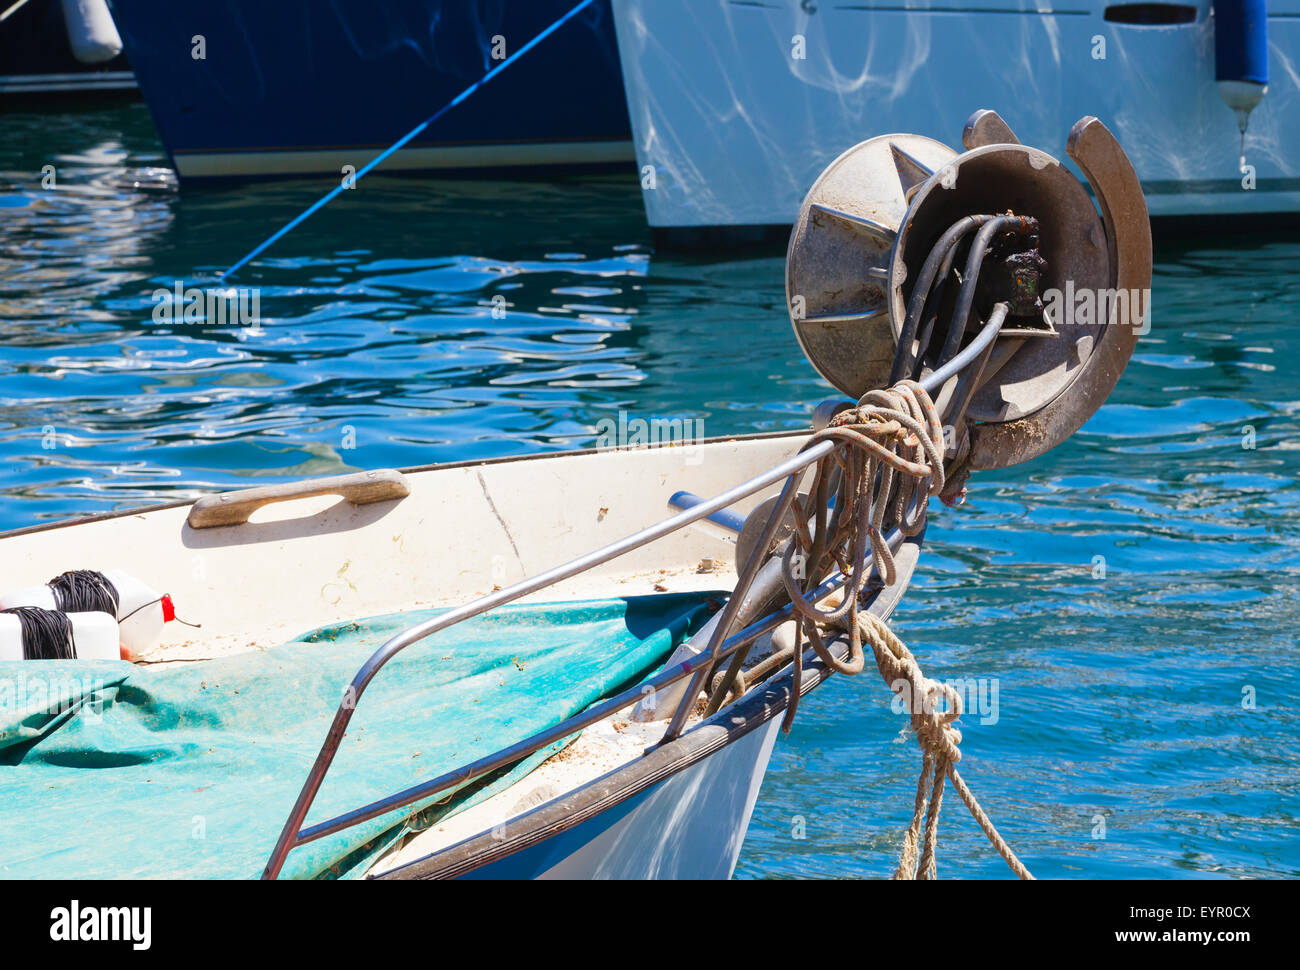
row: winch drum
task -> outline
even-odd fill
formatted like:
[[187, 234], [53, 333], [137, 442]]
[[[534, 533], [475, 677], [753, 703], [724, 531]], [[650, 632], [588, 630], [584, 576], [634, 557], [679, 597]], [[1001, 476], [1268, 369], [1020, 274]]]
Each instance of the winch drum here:
[[[1071, 132], [1067, 152], [1088, 178], [1099, 204], [1095, 207], [1081, 183], [1054, 156], [1020, 144], [996, 112], [978, 111], [966, 125], [963, 154], [923, 136], [899, 134], [871, 138], [840, 155], [816, 181], [805, 200], [791, 236], [786, 268], [787, 300], [796, 337], [814, 367], [835, 387], [854, 398], [887, 384], [915, 278], [941, 235], [958, 220], [970, 215], [1007, 213], [1038, 219], [1038, 245], [1045, 267], [1039, 286], [1051, 299], [1044, 327], [1033, 330], [1006, 328], [1000, 335], [985, 373], [993, 373], [974, 394], [964, 416], [971, 429], [971, 467], [999, 467], [1036, 457], [1075, 431], [1109, 395], [1148, 320], [1151, 261], [1149, 219], [1136, 173], [1109, 131], [1095, 118], [1082, 119]], [[982, 324], [973, 311], [965, 329], [972, 332]]]

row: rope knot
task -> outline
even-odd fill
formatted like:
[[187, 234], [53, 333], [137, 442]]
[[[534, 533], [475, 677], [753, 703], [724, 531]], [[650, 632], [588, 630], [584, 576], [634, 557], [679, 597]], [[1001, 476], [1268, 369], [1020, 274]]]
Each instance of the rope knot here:
[[951, 687], [925, 677], [917, 668], [920, 683], [918, 688], [913, 690], [914, 705], [911, 714], [911, 722], [919, 744], [927, 753], [944, 758], [953, 764], [961, 760], [961, 753], [958, 746], [962, 739], [961, 731], [952, 725], [962, 714], [961, 696]]
[[[956, 771], [963, 734], [953, 725], [962, 713], [962, 698], [956, 689], [927, 678], [906, 646], [880, 619], [858, 604], [872, 569], [885, 587], [896, 584], [896, 564], [885, 534], [894, 527], [905, 536], [919, 535], [925, 525], [929, 497], [938, 495], [947, 500], [964, 491], [962, 474], [946, 486], [944, 433], [933, 400], [919, 383], [905, 379], [891, 388], [869, 391], [856, 405], [834, 416], [824, 429], [811, 436], [806, 446], [833, 439], [838, 447], [818, 462], [813, 487], [806, 497], [798, 495], [799, 473], [787, 481], [783, 499], [792, 511], [793, 537], [780, 559], [782, 579], [794, 613], [793, 688], [783, 724], [788, 731], [797, 707], [805, 636], [820, 659], [832, 670], [853, 676], [865, 668], [864, 644], [870, 645], [882, 678], [907, 703], [911, 723], [924, 756], [913, 821], [907, 832], [896, 878], [934, 878], [938, 817], [946, 778], [951, 778], [961, 797], [1004, 859], [1022, 878], [1031, 878], [994, 829]], [[824, 610], [809, 597], [819, 578], [836, 566], [847, 578], [838, 602]], [[849, 632], [849, 653], [845, 661], [831, 653], [823, 638], [832, 626]], [[924, 852], [917, 861], [922, 816], [925, 820]]]
[[1016, 875], [1025, 880], [1033, 878], [994, 827], [955, 767], [961, 759], [962, 732], [953, 724], [963, 713], [962, 695], [955, 687], [927, 678], [908, 648], [883, 620], [865, 611], [858, 613], [853, 627], [871, 646], [882, 676], [897, 695], [907, 702], [912, 727], [923, 752], [922, 772], [918, 780], [913, 818], [906, 833], [894, 879], [936, 879], [937, 824], [946, 779], [951, 779], [958, 794], [988, 839]]

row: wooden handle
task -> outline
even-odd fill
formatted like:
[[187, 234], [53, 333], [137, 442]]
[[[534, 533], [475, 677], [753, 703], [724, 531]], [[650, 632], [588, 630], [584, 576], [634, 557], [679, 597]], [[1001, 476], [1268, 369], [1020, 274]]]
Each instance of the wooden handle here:
[[188, 515], [188, 525], [195, 529], [245, 524], [256, 510], [268, 504], [324, 495], [339, 495], [356, 506], [404, 498], [411, 493], [405, 478], [399, 471], [384, 469], [235, 491], [204, 497], [195, 502]]

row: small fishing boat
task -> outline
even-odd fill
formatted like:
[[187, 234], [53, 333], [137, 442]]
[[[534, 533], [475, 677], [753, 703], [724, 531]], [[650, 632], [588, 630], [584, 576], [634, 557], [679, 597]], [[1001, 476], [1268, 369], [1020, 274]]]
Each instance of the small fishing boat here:
[[[166, 152], [182, 181], [320, 175], [343, 176], [362, 167], [376, 152], [509, 57], [574, 5], [566, 0], [393, 0], [381, 4], [352, 0], [323, 4], [310, 0], [204, 2], [179, 5], [162, 0], [114, 0], [116, 21]], [[633, 153], [608, 0], [599, 0], [554, 32], [525, 62], [475, 97], [472, 108], [453, 110], [413, 140], [385, 170], [489, 173], [630, 167]]]
[[615, 0], [614, 11], [647, 218], [659, 245], [701, 246], [711, 240], [785, 238], [809, 182], [832, 160], [836, 146], [900, 129], [941, 140], [962, 123], [970, 103], [995, 103], [1025, 141], [1060, 155], [1063, 133], [1083, 113], [1097, 116], [1122, 139], [1140, 177], [1152, 217], [1175, 220], [1227, 214], [1276, 221], [1300, 210], [1300, 77], [1293, 66], [1300, 47], [1300, 0], [1183, 0], [1128, 2], [1097, 0], [1060, 5], [1020, 0], [992, 5], [976, 0], [832, 3], [808, 0], [750, 3], [727, 0]]
[[137, 85], [106, 0], [11, 0], [0, 5], [0, 98], [6, 104], [22, 103], [30, 99], [75, 95], [137, 96]]
[[[850, 148], [808, 192], [786, 261], [792, 325], [812, 364], [847, 397], [818, 407], [808, 432], [703, 440], [662, 426], [592, 451], [356, 474], [226, 493], [149, 509], [26, 528], [0, 536], [0, 593], [83, 565], [138, 576], [169, 595], [175, 613], [139, 662], [66, 660], [0, 662], [0, 836], [4, 876], [527, 877], [728, 877], [734, 868], [771, 751], [802, 698], [832, 675], [862, 672], [867, 647], [892, 690], [908, 695], [936, 811], [946, 778], [977, 812], [955, 766], [959, 705], [885, 626], [919, 562], [930, 496], [958, 503], [971, 472], [1031, 459], [1067, 438], [1111, 393], [1145, 323], [1142, 301], [1109, 301], [1096, 319], [1075, 319], [1045, 296], [1058, 291], [1147, 292], [1151, 276], [1150, 226], [1136, 175], [1116, 140], [1094, 117], [1075, 124], [1067, 149], [1095, 192], [1100, 212], [1060, 160], [1021, 144], [999, 116], [986, 110], [968, 120], [962, 152], [918, 135], [895, 134]], [[920, 806], [899, 871], [933, 874], [933, 838], [920, 836]], [[1029, 874], [983, 816], [980, 825], [1020, 875]]]

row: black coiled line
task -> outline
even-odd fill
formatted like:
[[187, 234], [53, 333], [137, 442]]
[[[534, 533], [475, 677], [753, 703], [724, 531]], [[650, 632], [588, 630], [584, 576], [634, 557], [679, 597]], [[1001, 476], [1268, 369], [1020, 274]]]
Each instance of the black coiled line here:
[[24, 660], [76, 660], [77, 656], [72, 624], [65, 612], [50, 611], [34, 607], [16, 607], [1, 611], [16, 616], [20, 625]]
[[51, 589], [57, 610], [66, 613], [89, 612], [105, 612], [116, 618], [118, 613], [120, 597], [115, 585], [101, 572], [90, 570], [71, 570], [61, 574], [46, 584]]
[[69, 570], [45, 584], [50, 588], [55, 605], [54, 611], [33, 607], [16, 607], [2, 611], [16, 616], [20, 624], [24, 660], [60, 659], [67, 660], [77, 659], [74, 631], [67, 613], [98, 612], [108, 613], [116, 619], [121, 598], [115, 586], [102, 572], [90, 570]]

